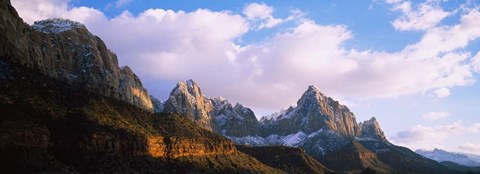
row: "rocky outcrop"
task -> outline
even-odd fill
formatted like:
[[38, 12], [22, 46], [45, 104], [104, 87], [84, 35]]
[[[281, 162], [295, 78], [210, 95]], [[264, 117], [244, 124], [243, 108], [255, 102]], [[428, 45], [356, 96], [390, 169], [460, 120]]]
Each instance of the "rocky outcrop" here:
[[213, 107], [212, 103], [209, 98], [205, 97], [196, 83], [191, 80], [186, 81], [188, 82], [179, 82], [176, 87], [172, 90], [168, 99], [165, 103], [164, 108], [164, 112], [172, 112], [181, 114], [194, 121], [199, 125], [204, 128], [208, 130], [212, 130], [212, 122]]
[[378, 140], [387, 141], [383, 131], [381, 130], [380, 126], [375, 117], [372, 117], [371, 119], [360, 123], [358, 131], [357, 136], [363, 138], [370, 138]]
[[106, 96], [122, 100], [135, 105], [146, 110], [153, 111], [153, 107], [150, 98], [146, 89], [144, 89], [140, 80], [132, 71], [129, 67], [125, 67], [119, 68], [118, 63], [117, 56], [107, 48], [104, 42], [98, 37], [90, 33], [85, 26], [77, 22], [61, 19], [51, 19], [35, 22], [33, 26], [24, 23], [11, 5], [9, 1], [1, 1], [0, 6], [0, 59], [8, 62], [26, 67], [43, 74], [66, 82], [73, 86], [97, 93]]

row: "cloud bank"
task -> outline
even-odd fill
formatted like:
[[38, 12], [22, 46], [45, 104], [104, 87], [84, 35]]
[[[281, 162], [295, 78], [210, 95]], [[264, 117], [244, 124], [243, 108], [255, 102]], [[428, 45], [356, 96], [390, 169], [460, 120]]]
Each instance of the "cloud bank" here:
[[418, 125], [408, 130], [402, 131], [393, 136], [389, 138], [393, 143], [404, 146], [414, 149], [426, 149], [430, 150], [436, 148], [440, 148], [449, 150], [453, 151], [472, 152], [479, 154], [479, 151], [474, 151], [477, 146], [471, 143], [459, 145], [456, 149], [447, 148], [443, 145], [447, 140], [449, 138], [453, 136], [460, 137], [470, 137], [476, 135], [480, 132], [480, 122], [476, 122], [464, 125], [462, 121], [457, 121], [448, 125], [428, 126]]

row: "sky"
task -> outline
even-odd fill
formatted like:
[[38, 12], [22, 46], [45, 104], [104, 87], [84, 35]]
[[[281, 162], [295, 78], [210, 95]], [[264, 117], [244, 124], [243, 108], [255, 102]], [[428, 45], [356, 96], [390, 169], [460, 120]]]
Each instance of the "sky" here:
[[480, 154], [480, 26], [480, 0], [371, 0], [353, 1], [349, 0], [223, 1], [213, 0], [179, 1], [155, 0], [114, 0], [110, 1], [72, 0], [11, 0], [13, 4], [25, 22], [31, 24], [37, 20], [52, 18], [65, 18], [84, 23], [92, 33], [101, 37], [110, 49], [118, 55], [120, 65], [127, 65], [134, 70], [150, 93], [161, 100], [166, 100], [171, 90], [177, 82], [192, 79], [197, 82], [206, 96], [222, 96], [232, 102], [238, 102], [253, 109], [258, 117], [275, 112], [294, 104], [309, 85], [315, 85], [325, 94], [348, 106], [355, 113], [358, 122], [376, 117], [389, 140], [393, 143], [414, 149], [428, 149], [439, 148], [456, 152]]

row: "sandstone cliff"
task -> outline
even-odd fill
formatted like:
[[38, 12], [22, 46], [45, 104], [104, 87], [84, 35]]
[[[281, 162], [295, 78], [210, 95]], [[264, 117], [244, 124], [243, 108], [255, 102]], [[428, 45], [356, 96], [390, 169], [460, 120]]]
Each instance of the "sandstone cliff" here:
[[125, 67], [119, 68], [118, 63], [117, 56], [108, 49], [103, 41], [98, 37], [89, 32], [85, 26], [77, 22], [61, 19], [51, 19], [35, 22], [33, 26], [24, 23], [15, 10], [8, 1], [3, 0], [0, 4], [0, 54], [1, 60], [26, 67], [43, 74], [66, 82], [73, 86], [85, 89], [106, 96], [122, 100], [147, 110], [154, 111], [150, 98], [146, 89], [144, 89], [140, 80], [132, 71], [129, 67]]

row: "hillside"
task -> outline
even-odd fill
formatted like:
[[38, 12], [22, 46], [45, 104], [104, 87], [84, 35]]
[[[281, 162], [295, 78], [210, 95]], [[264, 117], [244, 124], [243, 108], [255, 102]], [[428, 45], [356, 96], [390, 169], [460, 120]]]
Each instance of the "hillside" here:
[[313, 158], [306, 154], [302, 149], [289, 147], [279, 146], [272, 146], [256, 147], [252, 146], [236, 145], [237, 149], [242, 152], [252, 156], [271, 167], [279, 169], [287, 173], [318, 173], [334, 173], [333, 171], [327, 168], [321, 164]]
[[119, 100], [103, 97], [96, 94], [73, 87], [65, 83], [25, 69], [10, 65], [2, 61], [0, 65], [2, 70], [0, 80], [3, 85], [0, 86], [0, 125], [0, 143], [1, 162], [0, 171], [11, 173], [54, 172], [70, 172], [91, 173], [104, 172], [108, 173], [121, 172], [162, 173], [183, 172], [272, 173], [282, 173], [259, 162], [253, 158], [237, 151], [232, 142], [220, 136], [199, 127], [191, 121], [175, 114], [159, 114], [155, 115]]

